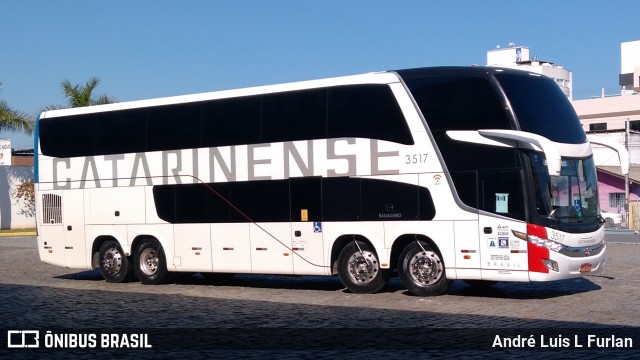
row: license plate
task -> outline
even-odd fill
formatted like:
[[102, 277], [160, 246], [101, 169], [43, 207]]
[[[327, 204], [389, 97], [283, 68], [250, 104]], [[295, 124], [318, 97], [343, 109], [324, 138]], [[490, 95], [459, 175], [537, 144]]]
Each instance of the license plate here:
[[592, 264], [590, 263], [585, 263], [581, 265], [580, 269], [580, 273], [582, 273], [591, 272], [592, 268]]

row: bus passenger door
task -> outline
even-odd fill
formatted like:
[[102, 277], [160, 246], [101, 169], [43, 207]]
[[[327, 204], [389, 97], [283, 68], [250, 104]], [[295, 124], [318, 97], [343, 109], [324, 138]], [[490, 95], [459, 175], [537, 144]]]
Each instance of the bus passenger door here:
[[503, 170], [490, 170], [478, 171], [478, 198], [480, 211], [479, 220], [482, 280], [491, 280], [528, 281], [528, 262], [526, 241], [517, 238], [513, 232], [526, 233], [524, 190], [522, 183], [523, 178], [521, 169], [507, 169]]
[[290, 179], [290, 211], [291, 227], [290, 232], [293, 273], [300, 275], [326, 275], [324, 264], [324, 253], [322, 223], [322, 181], [320, 177], [307, 177]]
[[480, 246], [481, 250], [481, 258], [482, 280], [491, 280], [528, 281], [528, 269], [527, 246], [526, 241], [516, 238], [513, 231], [522, 233], [526, 233], [526, 223], [501, 217], [481, 214], [479, 223], [481, 242]]
[[86, 251], [85, 234], [84, 209], [84, 190], [66, 190], [62, 191], [64, 248], [65, 265], [71, 268], [88, 268], [88, 255]]
[[308, 222], [300, 222], [292, 223], [292, 244], [293, 266], [294, 274], [299, 275], [326, 275], [324, 264], [324, 253], [322, 227], [322, 222]]

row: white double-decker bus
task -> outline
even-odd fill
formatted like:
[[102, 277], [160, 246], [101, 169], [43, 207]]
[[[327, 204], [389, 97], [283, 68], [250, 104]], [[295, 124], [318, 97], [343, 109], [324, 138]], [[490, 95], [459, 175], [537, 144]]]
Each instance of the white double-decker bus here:
[[[452, 280], [461, 279], [473, 285], [486, 285], [498, 281], [550, 281], [601, 272], [605, 263], [604, 227], [599, 208], [596, 171], [589, 141], [570, 103], [553, 80], [536, 74], [513, 70], [479, 67], [441, 67], [382, 72], [319, 80], [45, 112], [40, 115], [36, 125], [35, 162], [38, 245], [41, 261], [77, 269], [99, 268], [107, 282], [121, 282], [135, 277], [144, 284], [165, 283], [173, 272], [282, 274], [339, 276], [345, 287], [356, 294], [379, 291], [396, 271], [405, 287], [415, 295], [436, 295], [446, 292]], [[628, 170], [628, 155], [619, 145], [604, 144], [619, 152], [622, 167]]]

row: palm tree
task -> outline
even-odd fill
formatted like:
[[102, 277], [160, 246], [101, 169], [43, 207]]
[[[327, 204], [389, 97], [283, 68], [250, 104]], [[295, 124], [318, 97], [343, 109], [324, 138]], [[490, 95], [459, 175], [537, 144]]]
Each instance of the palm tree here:
[[34, 127], [34, 117], [24, 112], [11, 108], [5, 100], [0, 99], [0, 132], [9, 131], [15, 132], [19, 131], [29, 135], [33, 133]]
[[0, 132], [8, 131], [17, 132], [22, 132], [29, 135], [33, 133], [34, 127], [34, 122], [33, 117], [24, 112], [11, 108], [4, 99], [0, 99]]
[[84, 85], [77, 84], [73, 84], [68, 80], [61, 81], [61, 86], [64, 94], [67, 99], [68, 104], [67, 106], [59, 105], [54, 105], [46, 107], [45, 110], [50, 110], [81, 107], [113, 103], [116, 102], [115, 98], [110, 97], [105, 94], [93, 98], [93, 92], [100, 82], [100, 78], [94, 77], [87, 81]]

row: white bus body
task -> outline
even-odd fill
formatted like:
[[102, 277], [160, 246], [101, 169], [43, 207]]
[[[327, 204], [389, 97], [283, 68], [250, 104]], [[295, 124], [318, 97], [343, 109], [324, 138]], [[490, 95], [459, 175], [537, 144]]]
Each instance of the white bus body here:
[[[476, 285], [499, 281], [549, 281], [603, 271], [605, 248], [591, 148], [569, 103], [552, 81], [527, 72], [475, 67], [413, 69], [209, 93], [43, 112], [36, 123], [36, 192], [38, 247], [42, 262], [79, 269], [99, 268], [108, 282], [122, 282], [135, 275], [142, 283], [154, 284], [166, 281], [170, 272], [338, 275], [348, 290], [361, 293], [377, 292], [396, 269], [404, 285], [415, 295], [443, 294], [452, 280], [460, 279]], [[541, 91], [544, 103], [555, 103], [548, 112], [535, 113], [539, 105], [527, 91]]]

